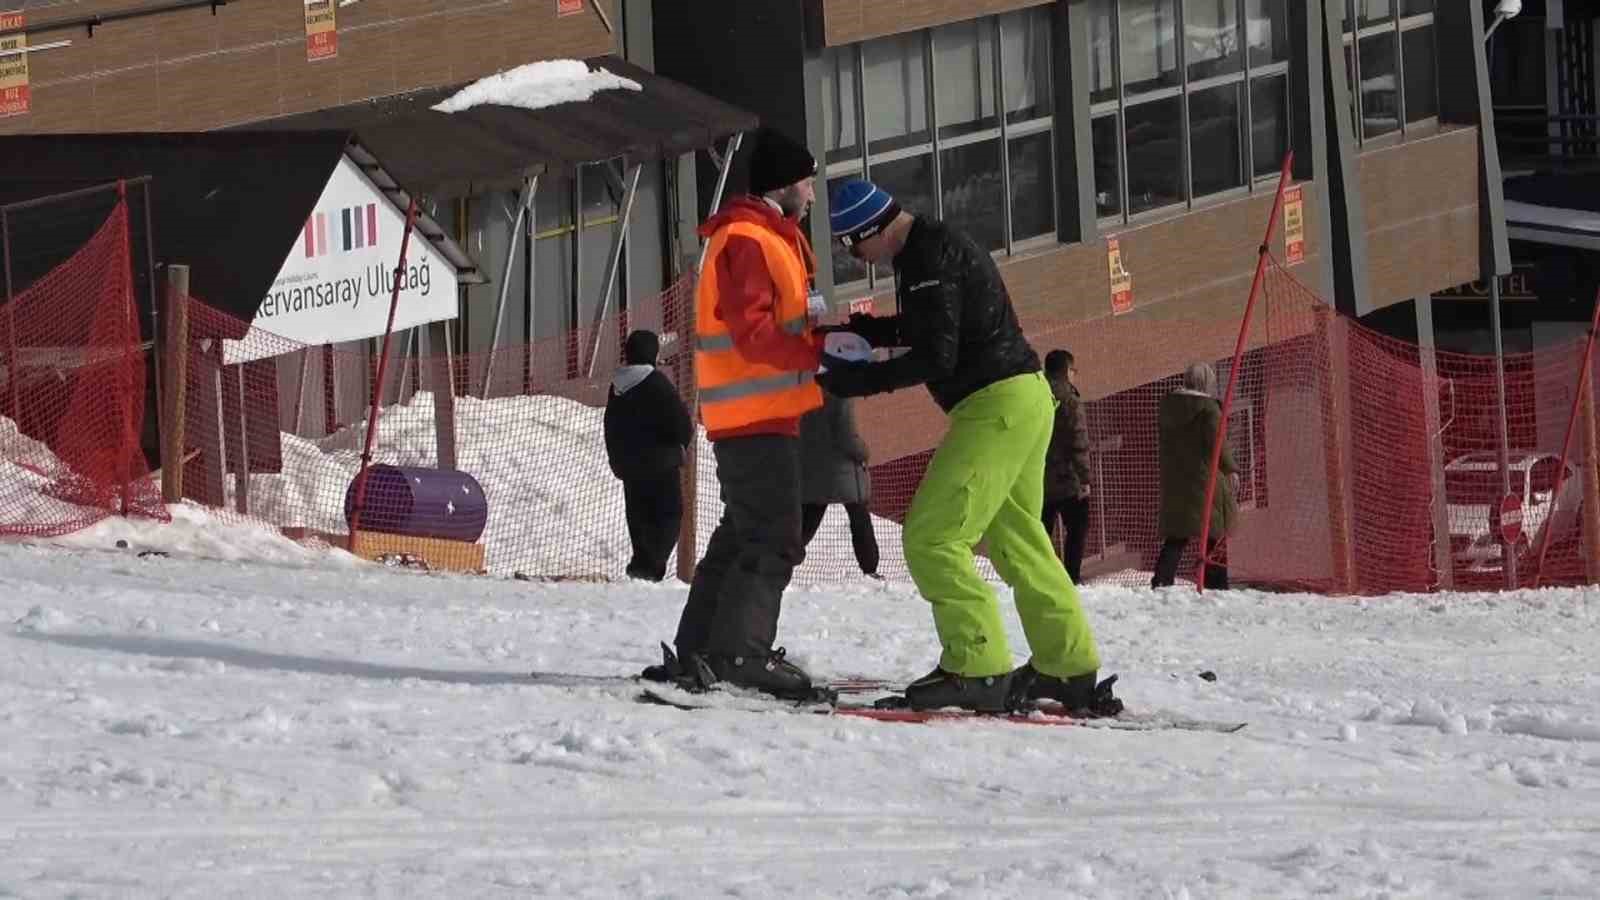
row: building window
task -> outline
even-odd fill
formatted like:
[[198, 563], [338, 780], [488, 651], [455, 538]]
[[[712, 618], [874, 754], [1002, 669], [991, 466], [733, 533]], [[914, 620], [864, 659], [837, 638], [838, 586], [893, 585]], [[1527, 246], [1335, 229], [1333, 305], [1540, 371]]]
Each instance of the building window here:
[[1184, 207], [1207, 196], [1255, 190], [1255, 181], [1276, 175], [1289, 145], [1288, 67], [1289, 55], [1287, 0], [1090, 0], [1089, 68], [1096, 206], [1102, 221], [1115, 224], [1154, 210]]
[[[867, 177], [893, 195], [907, 211], [935, 216], [960, 229], [993, 253], [1010, 253], [1056, 239], [1056, 202], [1051, 20], [1046, 6], [824, 50], [822, 90], [826, 175], [830, 187], [850, 177]], [[882, 263], [873, 271], [843, 252], [832, 254], [834, 283], [876, 289], [892, 278], [892, 267]]]
[[1350, 105], [1357, 144], [1392, 135], [1401, 136], [1423, 125], [1430, 130], [1436, 123], [1438, 111], [1434, 16], [1435, 0], [1345, 0], [1344, 53], [1351, 98]]

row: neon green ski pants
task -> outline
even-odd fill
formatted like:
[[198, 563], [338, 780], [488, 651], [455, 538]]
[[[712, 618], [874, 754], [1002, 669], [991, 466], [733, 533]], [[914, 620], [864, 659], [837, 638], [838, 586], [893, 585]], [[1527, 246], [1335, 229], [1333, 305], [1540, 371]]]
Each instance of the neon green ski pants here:
[[1097, 670], [1100, 664], [1091, 631], [1076, 593], [1041, 521], [1045, 457], [1052, 433], [1055, 400], [1042, 374], [1019, 375], [993, 384], [963, 399], [950, 413], [948, 432], [932, 459], [913, 500], [903, 528], [904, 555], [918, 591], [929, 600], [942, 649], [940, 668], [965, 676], [981, 677], [1010, 672], [1013, 662], [994, 593], [976, 571], [974, 549], [981, 539], [997, 572], [1011, 588], [1035, 669], [1046, 676], [1068, 677]]

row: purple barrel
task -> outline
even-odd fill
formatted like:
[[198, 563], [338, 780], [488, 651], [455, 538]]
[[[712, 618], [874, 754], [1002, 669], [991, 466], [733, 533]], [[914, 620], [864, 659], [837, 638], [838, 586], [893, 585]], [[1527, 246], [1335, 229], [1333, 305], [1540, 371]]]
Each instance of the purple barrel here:
[[[468, 473], [429, 468], [376, 465], [365, 470], [367, 480], [359, 526], [360, 530], [470, 542], [475, 542], [481, 535], [487, 522], [487, 500], [479, 483]], [[346, 522], [352, 524], [359, 476], [347, 488], [344, 504]]]

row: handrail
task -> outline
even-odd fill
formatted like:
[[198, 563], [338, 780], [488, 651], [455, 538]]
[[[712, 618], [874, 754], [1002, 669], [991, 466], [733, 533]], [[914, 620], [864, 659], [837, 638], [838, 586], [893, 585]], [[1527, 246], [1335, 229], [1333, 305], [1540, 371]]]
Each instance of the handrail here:
[[166, 13], [194, 7], [209, 6], [214, 16], [218, 7], [227, 5], [231, 0], [167, 0], [162, 2], [106, 12], [59, 19], [54, 19], [22, 27], [0, 31], [0, 39], [15, 34], [30, 35], [83, 27], [87, 29], [88, 37], [94, 37], [94, 29], [113, 22]]

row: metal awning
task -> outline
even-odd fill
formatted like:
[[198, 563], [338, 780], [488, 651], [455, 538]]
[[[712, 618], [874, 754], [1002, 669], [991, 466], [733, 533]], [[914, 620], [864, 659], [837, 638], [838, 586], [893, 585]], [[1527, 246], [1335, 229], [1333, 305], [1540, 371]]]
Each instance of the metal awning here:
[[430, 108], [459, 91], [465, 84], [433, 88], [251, 123], [235, 130], [337, 130], [350, 132], [404, 187], [437, 196], [462, 195], [485, 189], [517, 189], [540, 173], [569, 171], [582, 164], [623, 157], [635, 162], [667, 158], [714, 145], [718, 140], [756, 127], [756, 116], [668, 78], [663, 77], [608, 54], [585, 61], [588, 65], [640, 83], [642, 90], [603, 90], [586, 101], [565, 103], [536, 110], [486, 104], [456, 113], [441, 113]]
[[1600, 175], [1586, 174], [1524, 176], [1505, 179], [1504, 186], [1507, 233], [1509, 239], [1590, 250], [1600, 250]]

